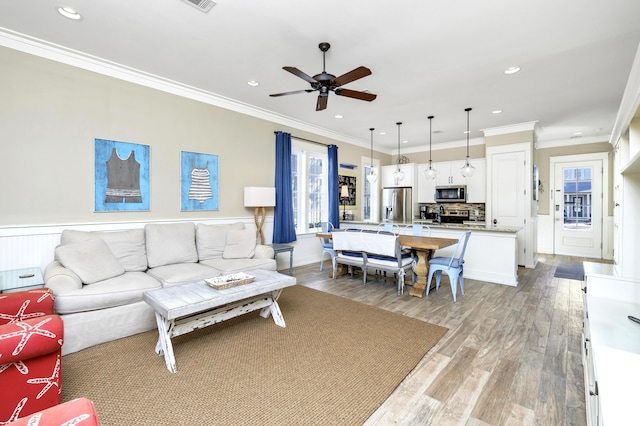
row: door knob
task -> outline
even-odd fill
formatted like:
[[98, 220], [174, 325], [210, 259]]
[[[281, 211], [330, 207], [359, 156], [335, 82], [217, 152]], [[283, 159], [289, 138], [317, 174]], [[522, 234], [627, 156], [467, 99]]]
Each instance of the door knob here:
[[497, 219], [493, 219], [493, 224], [496, 225], [497, 223]]

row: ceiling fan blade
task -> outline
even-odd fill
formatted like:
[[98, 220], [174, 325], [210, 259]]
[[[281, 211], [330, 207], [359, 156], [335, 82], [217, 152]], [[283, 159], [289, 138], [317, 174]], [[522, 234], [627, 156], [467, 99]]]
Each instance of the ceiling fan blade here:
[[303, 89], [305, 90], [300, 90], [287, 92], [272, 94], [271, 94], [268, 96], [275, 97], [284, 96], [289, 95], [303, 93], [307, 92], [306, 93], [312, 92], [315, 90], [307, 89]]
[[316, 83], [317, 81], [305, 73], [296, 68], [297, 67], [284, 66], [283, 69], [297, 76], [310, 83]]
[[317, 100], [316, 111], [318, 111], [326, 109], [328, 100], [328, 96], [326, 95], [319, 95]]
[[357, 68], [340, 76], [335, 78], [333, 82], [337, 86], [341, 86], [356, 80], [367, 76], [372, 74], [371, 70], [363, 66]]
[[377, 95], [370, 93], [352, 90], [339, 88], [335, 90], [336, 95], [344, 96], [361, 100], [372, 101], [376, 99]]

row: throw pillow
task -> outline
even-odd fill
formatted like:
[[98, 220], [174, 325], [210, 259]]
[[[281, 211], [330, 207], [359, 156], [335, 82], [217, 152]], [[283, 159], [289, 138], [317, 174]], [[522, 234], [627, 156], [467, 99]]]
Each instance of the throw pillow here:
[[103, 240], [99, 239], [91, 239], [81, 242], [59, 246], [56, 248], [55, 253], [57, 258], [61, 264], [79, 276], [83, 283], [87, 284], [91, 284], [121, 275], [125, 272], [124, 267], [121, 265]]
[[194, 263], [198, 262], [198, 256], [196, 247], [195, 228], [195, 223], [182, 223], [150, 224], [145, 225], [145, 234], [148, 265], [150, 268], [181, 263]]
[[255, 231], [249, 229], [247, 230], [229, 230], [227, 233], [227, 242], [223, 254], [223, 258], [227, 259], [250, 258], [254, 256], [256, 244], [256, 238]]

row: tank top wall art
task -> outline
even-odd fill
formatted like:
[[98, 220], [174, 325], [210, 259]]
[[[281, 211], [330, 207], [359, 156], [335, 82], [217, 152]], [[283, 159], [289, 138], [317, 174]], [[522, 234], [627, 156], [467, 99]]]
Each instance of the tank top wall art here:
[[107, 182], [105, 202], [110, 203], [142, 203], [142, 197], [140, 187], [140, 165], [135, 159], [135, 154], [132, 149], [127, 159], [123, 159], [118, 156], [117, 149], [113, 148], [111, 158], [106, 162], [107, 172]]
[[196, 168], [193, 162], [192, 164], [191, 179], [191, 183], [188, 195], [188, 199], [198, 201], [201, 205], [208, 199], [214, 198], [213, 197], [212, 189], [210, 183], [210, 173], [208, 169], [208, 161], [204, 168]]

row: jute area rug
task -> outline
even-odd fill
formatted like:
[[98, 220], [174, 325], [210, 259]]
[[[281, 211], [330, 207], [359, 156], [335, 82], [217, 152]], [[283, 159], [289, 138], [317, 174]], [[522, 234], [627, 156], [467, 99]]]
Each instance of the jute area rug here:
[[63, 401], [84, 396], [94, 401], [101, 425], [358, 425], [363, 423], [385, 400], [406, 376], [446, 332], [445, 328], [300, 286], [284, 289], [279, 301], [287, 328], [277, 327], [271, 318], [265, 320], [256, 312], [175, 338], [174, 347], [178, 372], [172, 375], [165, 366], [164, 358], [154, 353], [158, 332], [152, 331], [100, 345], [63, 357]]

